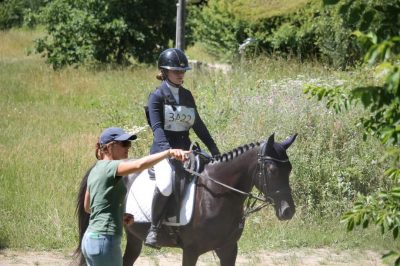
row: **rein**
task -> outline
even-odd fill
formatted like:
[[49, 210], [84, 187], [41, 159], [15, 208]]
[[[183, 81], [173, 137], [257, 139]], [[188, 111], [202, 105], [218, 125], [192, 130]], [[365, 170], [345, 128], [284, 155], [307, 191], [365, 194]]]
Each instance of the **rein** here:
[[[243, 219], [244, 219], [251, 214], [254, 213], [271, 204], [271, 200], [265, 199], [266, 198], [271, 198], [267, 195], [263, 198], [254, 195], [250, 192], [245, 192], [225, 184], [213, 178], [208, 175], [203, 175], [194, 171], [191, 169], [185, 169], [186, 171], [193, 175], [211, 180], [213, 182], [240, 194], [246, 196], [247, 203], [246, 204], [246, 208], [243, 215]], [[283, 160], [264, 155], [266, 152], [266, 148], [267, 144], [265, 141], [260, 148], [261, 152], [258, 155], [258, 170], [259, 168], [258, 176], [263, 178], [265, 191], [268, 193], [267, 180], [268, 176], [265, 170], [265, 165], [267, 161], [273, 161], [283, 163], [289, 162], [288, 158]], [[254, 207], [257, 201], [263, 202], [260, 206]], [[254, 173], [251, 179], [254, 185]], [[192, 151], [195, 153], [198, 151], [194, 150]]]
[[188, 172], [196, 176], [205, 178], [210, 180], [224, 187], [250, 198], [254, 198], [261, 201], [266, 202], [267, 202], [266, 200], [257, 196], [255, 196], [251, 193], [246, 192], [242, 191], [230, 186], [223, 183], [214, 179], [208, 175], [203, 175], [194, 171], [190, 169], [184, 169]]

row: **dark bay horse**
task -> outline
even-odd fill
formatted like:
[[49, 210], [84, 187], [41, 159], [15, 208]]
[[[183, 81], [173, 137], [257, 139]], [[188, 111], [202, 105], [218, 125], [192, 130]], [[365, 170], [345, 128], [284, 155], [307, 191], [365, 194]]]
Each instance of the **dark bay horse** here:
[[[247, 215], [262, 208], [268, 203], [274, 207], [278, 220], [288, 220], [292, 218], [295, 212], [295, 207], [292, 197], [289, 182], [289, 177], [292, 167], [288, 157], [286, 151], [296, 139], [297, 133], [280, 143], [274, 141], [274, 133], [265, 142], [248, 144], [237, 148], [213, 159], [199, 175], [196, 188], [194, 212], [191, 220], [187, 225], [179, 227], [163, 227], [158, 242], [165, 247], [180, 247], [183, 251], [182, 265], [187, 266], [196, 265], [199, 256], [209, 251], [215, 250], [222, 266], [235, 265], [238, 249], [237, 242], [240, 238], [244, 228], [245, 219]], [[124, 266], [132, 265], [139, 257], [150, 223], [134, 223], [125, 227], [127, 238], [127, 243], [123, 258]], [[77, 213], [79, 221], [80, 237], [80, 242], [88, 224], [88, 217], [83, 208], [83, 199], [89, 169], [81, 183], [80, 192], [78, 196]], [[251, 192], [254, 186], [262, 193], [263, 197], [254, 196]], [[265, 203], [254, 208], [254, 204], [248, 203], [259, 200]], [[80, 243], [77, 252], [80, 253]]]

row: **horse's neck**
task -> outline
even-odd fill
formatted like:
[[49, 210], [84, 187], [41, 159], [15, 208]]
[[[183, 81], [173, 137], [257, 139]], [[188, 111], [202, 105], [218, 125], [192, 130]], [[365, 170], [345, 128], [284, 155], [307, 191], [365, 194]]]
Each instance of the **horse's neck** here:
[[222, 160], [214, 162], [207, 167], [206, 169], [209, 175], [213, 178], [228, 185], [236, 188], [238, 187], [246, 187], [246, 184], [250, 182], [253, 174], [255, 170], [257, 163], [259, 147], [255, 147], [240, 154], [236, 156], [231, 156], [235, 158], [228, 158], [224, 161]]

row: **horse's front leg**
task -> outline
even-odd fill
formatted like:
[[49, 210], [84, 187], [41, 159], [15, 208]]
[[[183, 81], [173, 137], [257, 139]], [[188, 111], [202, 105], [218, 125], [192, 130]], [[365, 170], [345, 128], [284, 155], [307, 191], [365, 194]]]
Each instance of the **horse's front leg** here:
[[183, 251], [182, 266], [195, 266], [197, 262], [199, 255], [197, 249], [186, 247], [182, 249], [184, 250]]
[[227, 245], [217, 249], [215, 249], [215, 251], [220, 260], [220, 265], [223, 266], [234, 266], [236, 261], [238, 250], [237, 242], [235, 242], [235, 243]]
[[141, 252], [142, 246], [142, 240], [138, 238], [131, 233], [127, 230], [126, 229], [126, 234], [127, 242], [123, 258], [123, 266], [132, 266], [139, 256]]

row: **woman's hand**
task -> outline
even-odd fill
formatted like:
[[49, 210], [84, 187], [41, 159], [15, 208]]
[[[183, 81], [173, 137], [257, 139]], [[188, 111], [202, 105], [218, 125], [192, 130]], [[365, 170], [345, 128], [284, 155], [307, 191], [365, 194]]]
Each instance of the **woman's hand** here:
[[184, 161], [188, 159], [188, 158], [187, 154], [191, 153], [191, 151], [187, 151], [179, 149], [169, 149], [168, 152], [169, 157], [175, 159], [182, 161]]

